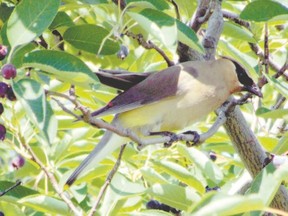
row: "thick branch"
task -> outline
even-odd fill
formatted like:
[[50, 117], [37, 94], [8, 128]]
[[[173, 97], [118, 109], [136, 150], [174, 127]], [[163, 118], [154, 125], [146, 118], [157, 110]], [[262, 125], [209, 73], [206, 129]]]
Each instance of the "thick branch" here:
[[[226, 122], [224, 126], [235, 148], [242, 160], [249, 173], [254, 177], [260, 172], [263, 166], [266, 155], [264, 150], [251, 130], [240, 110], [237, 106], [235, 109], [228, 113]], [[214, 58], [215, 50], [220, 35], [222, 30], [223, 18], [219, 15], [223, 13], [217, 12], [220, 8], [220, 4], [215, 6], [215, 10], [210, 19], [208, 23], [208, 27], [207, 32], [205, 36], [203, 44], [207, 51], [206, 55], [206, 59], [210, 59]], [[287, 211], [288, 209], [288, 196], [287, 191], [284, 186], [281, 186], [274, 199], [271, 205], [276, 208]], [[256, 45], [252, 46], [258, 50], [259, 52], [259, 47]], [[215, 11], [220, 14], [214, 16]], [[276, 65], [271, 65], [271, 67], [276, 67]], [[204, 41], [208, 39], [208, 43]], [[219, 19], [215, 20], [212, 19]]]
[[[232, 142], [242, 161], [250, 174], [254, 177], [260, 172], [263, 166], [265, 158], [267, 157], [264, 150], [251, 130], [240, 110], [236, 107], [234, 111], [230, 112], [228, 116], [227, 115], [227, 120], [224, 126]], [[288, 204], [287, 202], [288, 198], [288, 194], [286, 189], [282, 184], [279, 190], [271, 203], [272, 207], [287, 211], [288, 209]]]
[[200, 28], [203, 23], [209, 18], [208, 15], [208, 13], [209, 15], [211, 10], [210, 7], [209, 9], [211, 0], [198, 0], [198, 5], [197, 10], [194, 16], [191, 21], [190, 26], [196, 33]]

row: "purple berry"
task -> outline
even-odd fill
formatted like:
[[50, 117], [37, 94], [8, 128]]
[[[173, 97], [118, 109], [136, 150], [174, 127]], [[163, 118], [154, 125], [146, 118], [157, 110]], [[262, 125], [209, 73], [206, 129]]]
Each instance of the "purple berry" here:
[[171, 208], [171, 207], [165, 204], [161, 203], [159, 207], [159, 209], [167, 212], [170, 212]]
[[12, 161], [12, 164], [13, 168], [18, 169], [24, 166], [25, 162], [25, 160], [21, 155], [17, 155]]
[[0, 82], [0, 97], [3, 97], [1, 98], [5, 97], [8, 87], [8, 85], [6, 83], [2, 82]]
[[13, 90], [11, 86], [8, 86], [8, 88], [6, 92], [6, 96], [8, 100], [9, 99], [11, 101], [15, 101], [16, 99], [16, 97]]
[[6, 134], [6, 130], [5, 125], [4, 127], [1, 123], [0, 125], [0, 140], [2, 140], [2, 142], [5, 138]]
[[2, 45], [0, 45], [0, 61], [4, 59], [6, 56], [8, 52], [8, 50], [6, 46]]
[[150, 201], [146, 203], [146, 208], [149, 209], [159, 209], [159, 208], [161, 204], [156, 200], [150, 200]]
[[4, 214], [1, 210], [0, 212], [0, 216], [4, 216]]
[[127, 46], [123, 45], [122, 46], [121, 44], [120, 49], [117, 54], [117, 57], [121, 59], [122, 60], [123, 60], [128, 56], [129, 52], [129, 48]]
[[2, 103], [0, 103], [0, 114], [1, 116], [4, 111], [4, 108]]
[[12, 77], [12, 79], [16, 77], [17, 73], [15, 66], [12, 64], [7, 64], [3, 66], [1, 72], [2, 72], [2, 76], [6, 79], [11, 79]]
[[209, 158], [213, 161], [215, 161], [217, 158], [217, 156], [215, 152], [214, 151], [210, 151], [209, 154]]

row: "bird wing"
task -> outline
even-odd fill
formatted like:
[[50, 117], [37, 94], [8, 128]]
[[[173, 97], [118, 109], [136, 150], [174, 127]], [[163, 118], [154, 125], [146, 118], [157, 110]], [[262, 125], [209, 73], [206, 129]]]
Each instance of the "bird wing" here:
[[108, 86], [122, 90], [127, 90], [133, 86], [139, 83], [145, 79], [149, 76], [155, 72], [138, 73], [134, 73], [125, 71], [124, 72], [109, 70], [99, 70], [99, 71], [95, 73], [102, 84], [104, 84]]
[[108, 104], [102, 108], [92, 113], [92, 116], [98, 116], [98, 117], [111, 114], [115, 114], [123, 112], [137, 108], [150, 103], [156, 102], [162, 99], [167, 97], [176, 95], [177, 91], [178, 78], [183, 67], [179, 64], [180, 65], [173, 66], [159, 72], [151, 74], [145, 79], [117, 96], [112, 100]]

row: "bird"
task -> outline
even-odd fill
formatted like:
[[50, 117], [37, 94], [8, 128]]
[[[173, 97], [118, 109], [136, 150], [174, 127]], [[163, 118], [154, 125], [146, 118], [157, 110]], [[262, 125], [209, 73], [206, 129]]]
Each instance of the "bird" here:
[[[151, 134], [157, 134], [162, 131], [178, 131], [190, 126], [221, 106], [232, 94], [243, 91], [247, 91], [259, 97], [263, 97], [261, 91], [241, 64], [232, 59], [223, 57], [216, 60], [202, 61], [188, 61], [167, 68], [161, 71], [148, 73], [138, 77], [133, 75], [129, 76], [127, 73], [110, 75], [104, 75], [99, 72], [98, 77], [102, 77], [105, 83], [117, 88], [125, 90], [118, 95], [103, 107], [91, 113], [91, 116], [99, 118], [108, 115], [115, 114], [111, 124], [117, 128], [136, 135], [143, 140], [151, 138]], [[75, 170], [66, 181], [66, 186], [71, 186], [79, 176], [93, 169], [96, 165], [122, 145], [130, 141], [128, 137], [123, 137], [107, 130], [100, 141], [92, 151]], [[124, 83], [129, 83], [128, 88]]]

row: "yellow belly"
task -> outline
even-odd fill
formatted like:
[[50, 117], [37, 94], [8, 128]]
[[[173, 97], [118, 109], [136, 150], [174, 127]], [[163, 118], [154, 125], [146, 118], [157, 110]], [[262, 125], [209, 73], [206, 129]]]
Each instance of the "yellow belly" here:
[[216, 92], [211, 90], [199, 96], [199, 94], [191, 93], [180, 96], [175, 96], [167, 98], [164, 100], [150, 104], [122, 113], [118, 115], [118, 119], [121, 124], [124, 128], [139, 128], [141, 131], [141, 127], [145, 127], [145, 131], [169, 131], [180, 130], [188, 126], [201, 119], [220, 106], [226, 99], [230, 94], [227, 92], [222, 92], [221, 98], [215, 96], [212, 92]]

